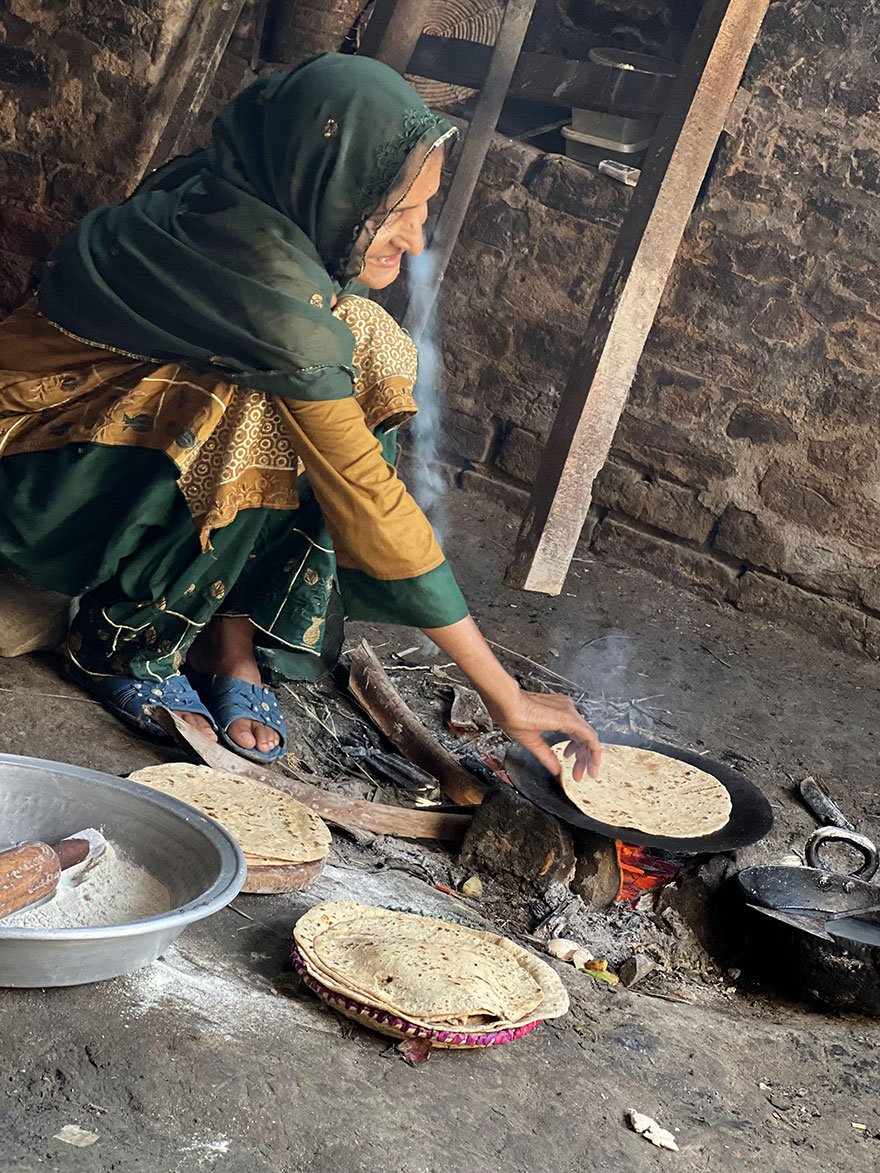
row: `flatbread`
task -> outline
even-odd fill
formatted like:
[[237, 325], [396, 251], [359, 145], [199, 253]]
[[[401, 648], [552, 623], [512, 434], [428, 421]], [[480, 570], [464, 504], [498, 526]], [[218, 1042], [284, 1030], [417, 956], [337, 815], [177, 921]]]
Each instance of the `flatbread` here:
[[323, 859], [328, 854], [331, 838], [328, 828], [316, 814], [288, 795], [266, 784], [205, 766], [182, 763], [171, 763], [144, 768], [130, 775], [131, 780], [144, 784], [188, 803], [223, 825], [239, 842], [249, 868], [308, 863]]
[[317, 905], [296, 923], [293, 939], [309, 973], [322, 984], [340, 994], [428, 1028], [479, 1031], [497, 1030], [561, 1015], [568, 1009], [568, 997], [556, 973], [545, 963], [503, 937], [432, 918], [346, 901]]
[[603, 744], [599, 778], [593, 779], [586, 774], [578, 783], [573, 776], [574, 759], [563, 755], [570, 741], [562, 741], [552, 747], [562, 766], [561, 784], [567, 796], [582, 813], [605, 824], [639, 831], [647, 834], [677, 838], [694, 838], [711, 834], [727, 825], [732, 807], [729, 793], [716, 777], [689, 764], [657, 752], [618, 744]]

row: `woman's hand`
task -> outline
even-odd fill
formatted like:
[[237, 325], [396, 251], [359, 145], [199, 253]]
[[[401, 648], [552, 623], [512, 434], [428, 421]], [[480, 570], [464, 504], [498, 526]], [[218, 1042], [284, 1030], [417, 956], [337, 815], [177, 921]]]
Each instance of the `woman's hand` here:
[[597, 778], [601, 756], [601, 745], [597, 734], [579, 713], [570, 697], [556, 694], [532, 693], [518, 689], [518, 692], [504, 702], [496, 705], [491, 698], [485, 698], [490, 715], [509, 735], [532, 753], [550, 773], [557, 777], [560, 775], [560, 763], [555, 754], [540, 734], [549, 731], [557, 731], [569, 735], [572, 739], [564, 755], [575, 758], [573, 773], [578, 782], [586, 770], [590, 777]]
[[482, 698], [494, 720], [513, 738], [530, 751], [553, 776], [560, 777], [560, 762], [540, 734], [556, 730], [571, 737], [571, 744], [566, 750], [566, 756], [576, 758], [573, 769], [575, 779], [580, 781], [586, 768], [591, 777], [597, 777], [601, 754], [601, 746], [597, 735], [581, 716], [570, 697], [563, 695], [525, 692], [498, 661], [477, 628], [472, 618], [468, 617], [447, 627], [423, 630], [467, 675]]

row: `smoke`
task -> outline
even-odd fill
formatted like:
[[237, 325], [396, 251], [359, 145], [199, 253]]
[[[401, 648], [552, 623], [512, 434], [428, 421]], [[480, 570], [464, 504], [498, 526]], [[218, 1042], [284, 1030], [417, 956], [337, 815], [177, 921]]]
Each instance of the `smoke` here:
[[584, 696], [579, 705], [589, 721], [601, 728], [650, 737], [653, 734], [662, 703], [656, 682], [648, 679], [639, 669], [641, 662], [636, 641], [628, 632], [616, 628], [580, 644], [573, 637], [572, 630], [558, 628], [553, 631], [554, 648], [560, 648], [560, 655], [551, 661], [552, 668], [584, 688]]
[[440, 368], [435, 337], [436, 313], [425, 315], [424, 310], [429, 305], [434, 286], [436, 261], [430, 250], [425, 250], [421, 255], [412, 258], [409, 268], [410, 302], [412, 315], [415, 321], [426, 319], [426, 325], [418, 339], [419, 365], [415, 394], [419, 410], [409, 431], [412, 449], [408, 479], [414, 497], [429, 518], [441, 545], [446, 528], [445, 492], [447, 486], [439, 467], [438, 445], [441, 423], [440, 396]]

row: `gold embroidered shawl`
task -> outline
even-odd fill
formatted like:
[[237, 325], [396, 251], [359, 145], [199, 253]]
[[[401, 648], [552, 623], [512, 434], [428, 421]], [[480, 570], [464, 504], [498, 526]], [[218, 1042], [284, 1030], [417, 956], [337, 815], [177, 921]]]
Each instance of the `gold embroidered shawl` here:
[[[0, 455], [48, 450], [79, 442], [149, 447], [164, 452], [180, 470], [179, 482], [206, 549], [211, 531], [229, 524], [240, 510], [255, 508], [295, 509], [298, 505], [297, 476], [303, 469], [298, 450], [302, 448], [301, 428], [288, 401], [262, 392], [245, 390], [176, 364], [149, 364], [90, 346], [66, 335], [42, 318], [33, 299], [1, 324], [3, 366], [0, 370]], [[381, 307], [365, 298], [347, 297], [340, 300], [333, 312], [355, 335], [354, 360], [360, 371], [353, 393], [370, 431], [386, 430], [411, 418], [417, 409], [412, 395], [418, 360], [413, 341]]]

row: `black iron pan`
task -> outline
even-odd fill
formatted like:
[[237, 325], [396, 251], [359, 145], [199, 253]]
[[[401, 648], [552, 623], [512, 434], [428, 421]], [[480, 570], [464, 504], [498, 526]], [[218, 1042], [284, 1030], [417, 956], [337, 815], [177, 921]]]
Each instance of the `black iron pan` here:
[[[870, 882], [880, 861], [876, 847], [867, 837], [834, 827], [823, 827], [814, 832], [806, 844], [807, 867], [766, 866], [744, 869], [730, 882], [746, 919], [742, 924], [740, 964], [761, 979], [801, 996], [806, 995], [827, 1008], [880, 1015], [880, 884]], [[830, 840], [846, 841], [863, 855], [863, 865], [852, 875], [830, 871], [823, 863], [820, 847]]]
[[[657, 752], [701, 769], [717, 778], [729, 793], [732, 805], [731, 816], [724, 828], [705, 836], [688, 838], [652, 835], [630, 828], [609, 825], [584, 815], [566, 796], [559, 783], [529, 752], [519, 745], [512, 745], [506, 753], [504, 766], [516, 790], [540, 808], [574, 826], [587, 829], [610, 838], [637, 845], [654, 847], [680, 854], [712, 853], [730, 850], [757, 842], [767, 834], [773, 822], [770, 804], [757, 787], [734, 770], [694, 753], [640, 737], [608, 732], [607, 741]], [[543, 736], [550, 745], [569, 739], [564, 733], [552, 732]]]
[[[737, 882], [744, 899], [756, 912], [781, 914], [796, 917], [800, 927], [843, 942], [850, 941], [880, 949], [880, 885], [871, 881], [880, 867], [880, 854], [872, 841], [858, 832], [826, 826], [814, 832], [807, 841], [804, 852], [809, 866], [793, 867], [774, 865], [751, 867], [738, 873]], [[862, 855], [862, 865], [851, 874], [832, 871], [823, 863], [821, 847], [831, 841], [846, 843]]]

